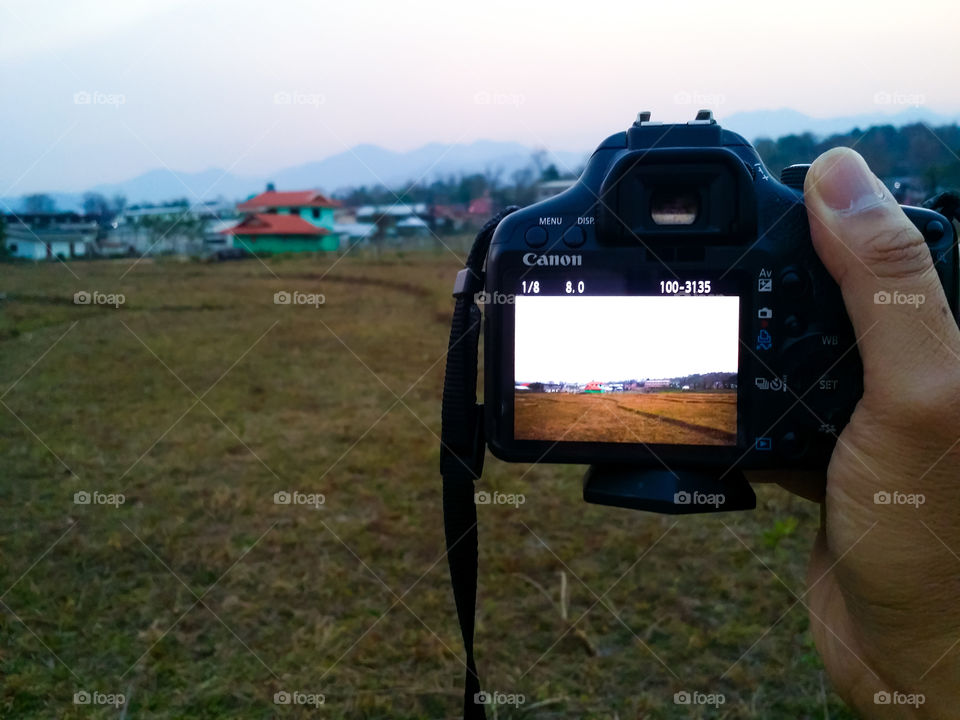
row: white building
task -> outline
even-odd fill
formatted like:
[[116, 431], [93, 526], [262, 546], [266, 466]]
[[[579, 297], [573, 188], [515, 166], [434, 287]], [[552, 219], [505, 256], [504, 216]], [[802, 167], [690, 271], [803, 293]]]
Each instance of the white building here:
[[125, 209], [110, 228], [108, 238], [103, 243], [102, 254], [181, 254], [204, 255], [230, 247], [229, 236], [221, 231], [238, 223], [236, 208], [231, 204], [215, 201], [211, 202], [189, 204], [185, 203], [156, 206], [133, 207]]
[[95, 243], [99, 229], [95, 221], [85, 221], [74, 218], [58, 221], [54, 218], [44, 221], [32, 222], [26, 218], [8, 217], [5, 229], [5, 244], [11, 256], [33, 260], [66, 259], [85, 256], [88, 252], [89, 246]]
[[644, 388], [648, 389], [653, 388], [665, 388], [670, 387], [671, 383], [670, 379], [648, 379], [643, 382]]

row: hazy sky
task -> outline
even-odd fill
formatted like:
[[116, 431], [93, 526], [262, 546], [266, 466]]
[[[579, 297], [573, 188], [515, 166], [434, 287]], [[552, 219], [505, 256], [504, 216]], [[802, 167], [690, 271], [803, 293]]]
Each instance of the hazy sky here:
[[580, 297], [516, 296], [515, 378], [517, 382], [548, 381], [587, 383], [591, 381], [612, 382], [633, 379], [668, 378], [708, 372], [736, 372], [738, 368], [739, 298], [731, 296], [633, 297], [600, 296]]
[[688, 120], [699, 106], [713, 107], [719, 117], [742, 110], [790, 107], [820, 117], [878, 111], [877, 92], [919, 97], [932, 111], [960, 112], [960, 5], [956, 2], [841, 2], [817, 0], [800, 3], [682, 1], [651, 3], [616, 0], [530, 2], [514, 0], [396, 2], [355, 0], [349, 2], [210, 0], [2, 0], [0, 12], [0, 197], [38, 190], [79, 190], [97, 183], [123, 180], [148, 169], [165, 166], [190, 172], [218, 166], [240, 174], [258, 174], [324, 157], [362, 142], [404, 151], [430, 141], [513, 140], [560, 150], [587, 150], [608, 134], [627, 126], [641, 108], [667, 121]]

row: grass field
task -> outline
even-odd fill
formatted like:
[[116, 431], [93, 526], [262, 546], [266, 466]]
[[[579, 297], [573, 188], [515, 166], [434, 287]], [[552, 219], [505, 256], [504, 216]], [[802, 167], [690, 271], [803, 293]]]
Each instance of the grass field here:
[[[456, 257], [445, 251], [404, 256], [283, 259], [217, 264], [115, 261], [0, 266], [0, 697], [0, 718], [454, 718], [458, 714], [462, 652], [444, 556], [438, 469], [441, 385]], [[806, 559], [818, 520], [817, 508], [774, 487], [758, 487], [758, 509], [752, 513], [672, 518], [584, 504], [580, 498], [582, 467], [507, 465], [488, 457], [481, 488], [524, 495], [522, 505], [480, 505], [479, 661], [486, 689], [526, 697], [520, 707], [490, 707], [490, 718], [850, 718], [826, 685], [801, 603]], [[124, 694], [124, 708], [73, 704], [75, 692]], [[297, 691], [325, 695], [324, 706], [276, 705], [274, 694]], [[125, 295], [119, 307], [73, 304], [73, 294], [82, 291]], [[679, 691], [724, 694], [721, 707], [674, 704]], [[319, 306], [273, 303], [279, 291], [324, 294]], [[313, 504], [275, 504], [276, 492], [313, 494]], [[123, 504], [75, 504], [75, 493], [86, 491]]]
[[735, 392], [687, 392], [584, 394], [518, 392], [515, 396], [515, 435], [518, 439], [580, 441], [630, 442], [711, 445], [734, 445], [736, 441], [736, 406], [737, 396]]

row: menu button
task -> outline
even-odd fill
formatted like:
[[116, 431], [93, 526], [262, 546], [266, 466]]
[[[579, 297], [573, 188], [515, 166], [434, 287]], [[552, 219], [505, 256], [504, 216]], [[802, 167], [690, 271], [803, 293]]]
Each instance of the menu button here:
[[544, 246], [547, 242], [548, 236], [546, 230], [539, 226], [535, 226], [528, 229], [525, 234], [525, 241], [529, 247], [539, 248]]

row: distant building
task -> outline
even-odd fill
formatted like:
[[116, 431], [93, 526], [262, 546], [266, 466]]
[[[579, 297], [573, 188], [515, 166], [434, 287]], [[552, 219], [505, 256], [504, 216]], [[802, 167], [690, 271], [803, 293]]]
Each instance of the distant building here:
[[340, 235], [337, 231], [334, 220], [334, 210], [339, 207], [339, 203], [314, 190], [278, 192], [269, 184], [267, 190], [237, 205], [237, 210], [243, 216], [239, 223], [220, 232], [233, 238], [233, 245], [257, 253], [336, 251], [340, 246]]
[[120, 255], [135, 255], [186, 254], [195, 255], [209, 254], [228, 247], [228, 238], [219, 231], [237, 224], [237, 214], [233, 205], [219, 201], [192, 203], [184, 201], [155, 205], [135, 205], [125, 209], [106, 230], [106, 236], [101, 238], [96, 249], [98, 254], [103, 256]]
[[427, 222], [423, 219], [419, 217], [408, 217], [396, 223], [395, 227], [398, 235], [406, 237], [411, 236], [425, 236], [430, 234], [430, 228]]
[[26, 259], [37, 260], [67, 259], [86, 256], [96, 242], [100, 229], [99, 224], [72, 212], [52, 215], [6, 215], [4, 243], [12, 256]]
[[359, 241], [368, 240], [373, 237], [376, 231], [376, 225], [372, 223], [346, 222], [337, 222], [334, 226], [334, 230], [341, 238], [352, 242]]
[[235, 226], [220, 232], [232, 237], [234, 246], [255, 253], [267, 253], [333, 251], [339, 250], [339, 236], [329, 229], [316, 226], [296, 215], [287, 215], [259, 213], [246, 216]]
[[434, 204], [431, 209], [431, 213], [435, 229], [439, 232], [453, 233], [462, 231], [470, 224], [471, 218], [466, 205], [460, 204]]
[[430, 207], [425, 203], [409, 203], [398, 202], [390, 204], [373, 204], [360, 206], [355, 209], [356, 225], [366, 225], [371, 227], [363, 237], [365, 239], [389, 239], [394, 242], [400, 242], [400, 238], [424, 238], [432, 234], [431, 225], [433, 221]]
[[407, 203], [397, 202], [392, 204], [366, 205], [358, 207], [355, 212], [357, 222], [375, 224], [379, 222], [387, 235], [395, 235], [397, 226], [405, 221], [416, 219], [426, 222], [431, 217], [429, 208], [426, 203]]
[[671, 385], [671, 380], [667, 379], [648, 379], [642, 382], [644, 390], [654, 390], [664, 388], [669, 388]]
[[486, 222], [493, 214], [493, 202], [488, 192], [483, 196], [472, 200], [468, 206], [468, 214], [470, 218], [476, 221]]

